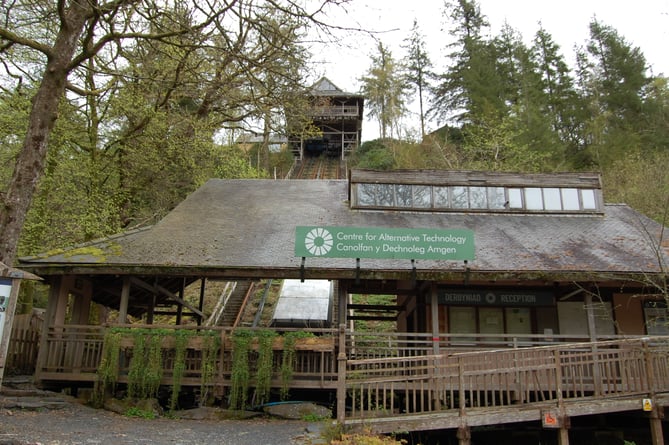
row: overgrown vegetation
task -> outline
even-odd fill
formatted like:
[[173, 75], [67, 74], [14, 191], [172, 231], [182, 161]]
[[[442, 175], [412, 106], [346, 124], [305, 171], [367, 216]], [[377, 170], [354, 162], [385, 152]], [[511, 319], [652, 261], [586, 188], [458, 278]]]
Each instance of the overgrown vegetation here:
[[200, 400], [200, 404], [208, 404], [209, 396], [209, 391], [217, 370], [217, 360], [221, 346], [221, 340], [215, 331], [208, 331], [201, 334], [202, 340], [201, 377]]
[[245, 409], [247, 400], [250, 379], [249, 360], [249, 352], [253, 336], [250, 330], [238, 330], [233, 333], [232, 340], [233, 347], [232, 356], [231, 387], [230, 386], [229, 407], [232, 409]]
[[119, 367], [120, 345], [122, 336], [121, 332], [115, 329], [110, 329], [106, 331], [103, 342], [103, 347], [101, 359], [97, 372], [97, 380], [94, 387], [93, 403], [97, 406], [102, 406], [107, 391], [114, 392], [118, 378]]
[[172, 388], [169, 406], [169, 410], [174, 410], [177, 408], [182, 379], [185, 372], [186, 366], [185, 360], [186, 356], [188, 340], [190, 336], [190, 331], [182, 330], [177, 330], [174, 335], [175, 335], [174, 363], [172, 373]]
[[295, 364], [295, 344], [298, 339], [313, 337], [314, 334], [304, 331], [292, 331], [283, 335], [284, 342], [280, 373], [281, 377], [280, 400], [287, 400], [289, 396], [290, 385], [292, 381]]
[[[218, 361], [221, 349], [221, 338], [217, 331], [205, 331], [129, 328], [112, 328], [105, 333], [101, 363], [98, 369], [93, 402], [101, 407], [106, 396], [115, 391], [119, 373], [120, 358], [123, 353], [121, 346], [123, 339], [132, 340], [132, 353], [128, 368], [127, 398], [132, 399], [146, 399], [156, 397], [163, 378], [163, 373], [166, 365], [164, 344], [174, 344], [172, 366], [171, 391], [168, 406], [171, 411], [177, 409], [182, 382], [186, 367], [186, 358], [190, 341], [198, 343], [201, 351], [200, 405], [210, 405], [213, 401], [211, 394], [212, 383], [218, 370]], [[231, 381], [228, 405], [232, 410], [243, 410], [248, 406], [251, 381], [254, 385], [253, 397], [255, 405], [262, 405], [270, 400], [272, 378], [274, 374], [274, 343], [279, 337], [275, 331], [267, 329], [258, 330], [236, 329], [231, 336], [232, 348]], [[301, 331], [288, 332], [281, 338], [283, 342], [283, 354], [279, 371], [282, 384], [280, 394], [282, 400], [287, 399], [295, 365], [295, 354], [296, 340], [313, 337], [312, 333]], [[251, 354], [256, 373], [251, 372]]]
[[152, 398], [157, 395], [163, 373], [162, 348], [162, 342], [166, 335], [166, 332], [159, 330], [154, 330], [132, 329], [133, 345], [133, 352], [130, 361], [128, 375], [128, 389], [127, 394], [130, 399], [143, 399]]

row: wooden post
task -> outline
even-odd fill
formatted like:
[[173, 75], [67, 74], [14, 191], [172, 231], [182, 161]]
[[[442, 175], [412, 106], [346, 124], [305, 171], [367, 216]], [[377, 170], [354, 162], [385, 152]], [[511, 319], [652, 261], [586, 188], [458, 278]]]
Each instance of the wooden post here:
[[35, 379], [36, 383], [40, 383], [40, 375], [47, 363], [48, 353], [48, 341], [50, 337], [50, 329], [53, 324], [56, 310], [62, 277], [53, 277], [50, 282], [48, 302], [44, 318], [35, 372]]
[[568, 427], [563, 424], [559, 429], [558, 432], [558, 445], [569, 445]]
[[1, 388], [7, 358], [7, 354], [9, 347], [10, 338], [12, 333], [12, 326], [18, 298], [20, 283], [21, 280], [17, 278], [13, 278], [7, 281], [9, 283], [6, 288], [8, 292], [8, 296], [3, 294], [3, 301], [0, 305], [3, 312], [4, 317], [0, 317], [0, 375], [0, 386]]
[[458, 429], [456, 435], [458, 442], [459, 445], [470, 445], [471, 443], [471, 431], [469, 427], [465, 425], [458, 427]]
[[127, 323], [128, 308], [130, 289], [130, 276], [124, 276], [123, 281], [120, 304], [119, 309], [119, 323], [123, 324]]
[[653, 410], [650, 416], [651, 440], [651, 445], [665, 445], [663, 434], [662, 423], [662, 416], [659, 408], [653, 399]]
[[651, 445], [663, 445], [664, 443], [662, 425], [662, 416], [661, 409], [659, 408], [655, 398], [656, 392], [656, 386], [654, 364], [652, 354], [648, 346], [648, 340], [642, 340], [642, 344], [646, 373], [646, 378], [650, 396], [652, 401], [652, 410], [650, 413]]
[[339, 328], [339, 349], [337, 358], [338, 362], [337, 398], [337, 420], [342, 426], [345, 422], [346, 412], [346, 364], [347, 360], [346, 353], [346, 326], [344, 323], [340, 323]]
[[599, 367], [598, 350], [596, 344], [597, 339], [596, 330], [595, 317], [593, 305], [592, 294], [589, 292], [585, 292], [585, 296], [584, 301], [586, 308], [587, 321], [589, 337], [592, 344], [591, 348], [592, 358], [592, 369], [593, 383], [595, 395], [601, 395], [603, 391], [601, 375]]
[[440, 349], [439, 340], [440, 334], [439, 319], [439, 315], [438, 298], [436, 285], [433, 282], [430, 289], [431, 295], [431, 314], [432, 336], [432, 344], [433, 354], [436, 355], [440, 354]]

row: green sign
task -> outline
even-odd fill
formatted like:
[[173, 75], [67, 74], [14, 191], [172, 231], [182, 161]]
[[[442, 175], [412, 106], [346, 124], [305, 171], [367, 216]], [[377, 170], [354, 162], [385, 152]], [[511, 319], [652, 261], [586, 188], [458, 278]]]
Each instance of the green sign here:
[[474, 260], [474, 235], [471, 230], [459, 229], [450, 230], [385, 228], [297, 226], [296, 230], [295, 245], [295, 255], [301, 257], [358, 258], [399, 259], [461, 260]]

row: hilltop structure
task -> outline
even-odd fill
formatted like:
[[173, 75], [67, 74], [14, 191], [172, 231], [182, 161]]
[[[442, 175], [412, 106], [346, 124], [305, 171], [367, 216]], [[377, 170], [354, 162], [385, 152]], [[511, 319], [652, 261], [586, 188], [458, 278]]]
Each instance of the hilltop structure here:
[[344, 160], [349, 155], [360, 145], [361, 141], [364, 101], [364, 97], [358, 94], [345, 92], [327, 78], [323, 77], [308, 89], [307, 93], [310, 105], [308, 116], [311, 120], [314, 128], [320, 134], [316, 136], [307, 136], [293, 135], [289, 137], [289, 142], [294, 155], [297, 159], [302, 160], [304, 156], [317, 156], [324, 154]]

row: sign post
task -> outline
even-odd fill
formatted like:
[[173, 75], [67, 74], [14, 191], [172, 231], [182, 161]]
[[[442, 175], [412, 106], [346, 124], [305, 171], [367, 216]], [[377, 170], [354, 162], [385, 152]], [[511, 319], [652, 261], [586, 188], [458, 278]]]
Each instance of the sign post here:
[[8, 267], [0, 262], [0, 386], [1, 388], [5, 368], [14, 315], [18, 298], [21, 279], [40, 279], [32, 274]]

